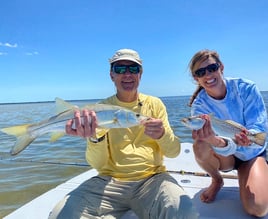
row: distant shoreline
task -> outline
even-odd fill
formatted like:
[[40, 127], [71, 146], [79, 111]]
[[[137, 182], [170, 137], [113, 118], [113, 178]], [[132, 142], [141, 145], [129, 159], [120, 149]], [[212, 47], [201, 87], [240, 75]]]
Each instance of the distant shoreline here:
[[[10, 103], [8, 102], [4, 103], [0, 103], [0, 105], [6, 105], [21, 104], [27, 104], [48, 103], [53, 103], [56, 101], [52, 100], [54, 101], [32, 101], [20, 102]], [[89, 102], [97, 102], [101, 100], [104, 100], [102, 99], [78, 99], [74, 100], [64, 100], [67, 102], [74, 102], [78, 101], [85, 102], [91, 101]], [[182, 95], [180, 96], [168, 96], [158, 97], [160, 98], [175, 97], [185, 97], [183, 96], [187, 97], [189, 96], [190, 98], [190, 95]]]
[[[0, 105], [8, 105], [23, 104], [31, 104], [46, 103], [53, 103], [56, 101], [34, 101], [32, 102], [23, 102], [7, 103], [0, 103]], [[95, 102], [102, 100], [100, 99], [83, 99], [79, 100], [80, 99], [76, 100], [64, 100], [67, 102], [71, 102], [80, 101], [84, 102], [88, 101], [93, 102], [97, 101]]]
[[[6, 105], [23, 104], [30, 104], [47, 103], [53, 103], [56, 101], [52, 100], [54, 101], [32, 101], [20, 102], [10, 103], [8, 102], [4, 103], [0, 103], [0, 105]], [[85, 102], [89, 101], [92, 102], [97, 102], [103, 99], [77, 99], [75, 100], [66, 100], [64, 101], [71, 102], [80, 101]], [[164, 96], [158, 98], [176, 97], [189, 97], [192, 95], [181, 95], [179, 96]], [[268, 91], [261, 91], [259, 92], [264, 93], [268, 92]]]

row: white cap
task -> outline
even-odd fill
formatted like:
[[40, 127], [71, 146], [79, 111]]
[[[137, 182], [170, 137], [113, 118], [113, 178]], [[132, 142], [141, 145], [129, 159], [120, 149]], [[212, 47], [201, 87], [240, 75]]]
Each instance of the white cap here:
[[140, 65], [142, 65], [142, 61], [139, 56], [139, 54], [135, 51], [131, 49], [121, 49], [117, 51], [116, 52], [112, 57], [113, 58], [109, 59], [110, 64], [111, 64], [118, 61], [123, 60], [127, 60], [132, 61]]

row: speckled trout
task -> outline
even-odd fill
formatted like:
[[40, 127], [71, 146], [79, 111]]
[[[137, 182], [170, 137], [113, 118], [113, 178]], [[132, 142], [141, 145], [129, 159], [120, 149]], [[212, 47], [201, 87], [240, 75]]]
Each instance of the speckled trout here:
[[11, 150], [11, 155], [15, 155], [22, 151], [29, 145], [37, 138], [47, 133], [51, 133], [51, 137], [50, 141], [55, 141], [61, 137], [65, 134], [65, 126], [67, 121], [73, 118], [75, 109], [81, 111], [84, 109], [92, 110], [96, 112], [98, 124], [98, 129], [108, 130], [112, 128], [127, 128], [139, 125], [144, 121], [149, 118], [127, 109], [122, 107], [113, 105], [105, 104], [92, 104], [79, 108], [58, 98], [55, 99], [58, 114], [49, 118], [49, 119], [37, 123], [31, 124], [26, 124], [4, 128], [0, 130], [7, 134], [12, 135], [16, 137], [16, 142]]
[[[212, 128], [217, 135], [224, 137], [228, 137], [234, 139], [235, 134], [237, 134], [244, 130], [248, 130], [245, 127], [238, 123], [234, 121], [230, 120], [221, 120], [215, 117], [211, 114], [209, 114], [212, 126]], [[193, 130], [198, 130], [203, 127], [205, 123], [205, 119], [203, 119], [198, 116], [192, 116], [194, 117], [183, 118], [181, 121], [185, 126]], [[267, 134], [264, 132], [257, 133], [253, 133], [249, 131], [247, 131], [247, 135], [250, 140], [255, 143], [262, 146], [265, 144]]]

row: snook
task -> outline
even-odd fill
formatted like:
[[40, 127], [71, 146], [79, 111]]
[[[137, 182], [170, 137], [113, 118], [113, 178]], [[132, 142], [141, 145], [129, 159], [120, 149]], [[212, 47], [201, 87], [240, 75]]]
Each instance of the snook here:
[[47, 133], [52, 133], [50, 141], [55, 141], [59, 138], [65, 134], [65, 126], [67, 121], [73, 118], [74, 110], [81, 110], [86, 109], [95, 111], [97, 116], [98, 122], [98, 128], [104, 129], [119, 128], [127, 128], [135, 126], [140, 125], [142, 121], [147, 120], [148, 118], [137, 113], [119, 106], [112, 105], [106, 104], [95, 104], [87, 105], [81, 109], [68, 103], [63, 100], [56, 98], [56, 108], [59, 113], [56, 115], [38, 123], [30, 124], [26, 124], [4, 128], [0, 130], [9, 135], [14, 135], [17, 139], [15, 144], [11, 150], [11, 155], [15, 155], [22, 151], [29, 145], [37, 138]]
[[[212, 115], [210, 113], [210, 118], [212, 126], [213, 129], [216, 134], [223, 137], [228, 137], [234, 139], [235, 134], [237, 134], [244, 130], [246, 130], [246, 128], [240, 124], [234, 121], [230, 120], [222, 120], [218, 119]], [[192, 117], [184, 118], [181, 120], [182, 124], [189, 128], [193, 130], [197, 130], [201, 128], [202, 128], [206, 121], [198, 116], [194, 116]], [[248, 131], [247, 130], [247, 135], [248, 137], [252, 142], [262, 146], [265, 144], [266, 136], [267, 134], [264, 132], [256, 133], [252, 133]]]

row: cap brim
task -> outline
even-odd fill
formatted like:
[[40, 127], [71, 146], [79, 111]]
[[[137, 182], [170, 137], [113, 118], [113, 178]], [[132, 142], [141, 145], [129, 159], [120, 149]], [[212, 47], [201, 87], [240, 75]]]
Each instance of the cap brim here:
[[110, 62], [110, 64], [114, 63], [118, 61], [125, 60], [134, 62], [140, 65], [142, 65], [142, 62], [137, 60], [133, 58], [127, 57], [121, 57], [113, 60], [109, 60]]

